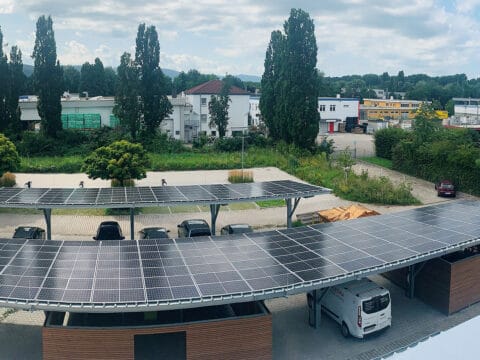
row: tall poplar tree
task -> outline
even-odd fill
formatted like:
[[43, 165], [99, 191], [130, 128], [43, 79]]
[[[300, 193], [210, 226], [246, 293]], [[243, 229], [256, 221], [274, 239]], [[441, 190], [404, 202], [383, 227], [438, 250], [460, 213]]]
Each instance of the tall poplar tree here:
[[164, 81], [165, 81], [163, 73], [159, 65], [160, 53], [160, 47], [155, 26], [150, 26], [146, 28], [144, 24], [140, 24], [137, 31], [136, 45], [135, 62], [139, 70], [139, 93], [141, 100], [141, 110], [143, 114], [143, 124], [147, 135], [155, 132], [163, 119], [172, 112], [172, 107], [166, 95]]
[[280, 76], [284, 54], [284, 35], [278, 30], [272, 32], [270, 42], [267, 49], [264, 65], [265, 70], [261, 82], [262, 93], [259, 105], [263, 120], [269, 131], [269, 136], [275, 140], [281, 140], [281, 125], [280, 120], [277, 116], [277, 108], [280, 106], [278, 97], [279, 95], [278, 91], [280, 86]]
[[318, 73], [316, 68], [317, 56], [317, 48], [313, 22], [308, 13], [300, 9], [292, 9], [289, 18], [284, 25], [284, 35], [278, 31], [272, 33], [271, 40], [266, 54], [264, 74], [262, 78], [262, 97], [260, 101], [260, 108], [265, 121], [273, 138], [280, 139], [303, 148], [310, 148], [314, 146], [319, 129], [318, 96]]
[[34, 88], [38, 97], [37, 108], [41, 121], [41, 128], [43, 133], [51, 137], [57, 137], [57, 132], [62, 131], [61, 114], [61, 97], [63, 93], [63, 70], [57, 58], [55, 37], [54, 39], [53, 23], [51, 17], [46, 18], [43, 14], [38, 20], [36, 26], [36, 35], [35, 44], [32, 56], [34, 60], [34, 70], [33, 74], [34, 84]]
[[120, 65], [117, 70], [118, 80], [115, 96], [115, 104], [113, 112], [120, 120], [120, 125], [131, 135], [132, 140], [136, 140], [141, 124], [141, 108], [138, 95], [139, 89], [139, 82], [138, 69], [132, 59], [130, 54], [125, 52], [121, 57]]
[[7, 112], [8, 104], [8, 94], [10, 86], [10, 78], [8, 64], [7, 56], [3, 51], [3, 34], [0, 27], [0, 91], [0, 133], [4, 132], [8, 125], [8, 110]]
[[24, 89], [25, 79], [26, 78], [23, 72], [22, 51], [16, 46], [12, 46], [10, 53], [9, 69], [10, 77], [10, 84], [7, 107], [8, 109], [8, 125], [7, 132], [10, 138], [14, 139], [19, 137], [22, 130], [21, 117], [20, 109], [18, 105], [19, 101], [19, 97], [22, 93]]

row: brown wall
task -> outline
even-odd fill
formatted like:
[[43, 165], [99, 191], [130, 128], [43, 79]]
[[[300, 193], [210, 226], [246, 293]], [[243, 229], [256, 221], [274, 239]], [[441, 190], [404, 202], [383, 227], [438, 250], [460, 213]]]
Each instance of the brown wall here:
[[110, 359], [121, 360], [134, 359], [134, 334], [153, 334], [186, 331], [187, 359], [272, 359], [272, 327], [271, 314], [252, 317], [178, 325], [176, 326], [127, 328], [104, 328], [98, 329], [86, 328], [44, 327], [42, 331], [43, 339], [43, 356], [44, 360], [53, 359]]
[[[451, 314], [464, 308], [476, 302], [480, 301], [480, 255], [477, 255], [451, 263], [440, 258], [429, 260], [424, 266], [418, 274], [415, 280], [415, 296], [443, 312], [447, 314]], [[407, 268], [402, 268], [383, 274], [383, 275], [402, 288], [406, 287]]]
[[480, 255], [476, 255], [453, 263], [452, 266], [449, 313], [452, 313], [460, 310], [476, 302], [480, 301]]

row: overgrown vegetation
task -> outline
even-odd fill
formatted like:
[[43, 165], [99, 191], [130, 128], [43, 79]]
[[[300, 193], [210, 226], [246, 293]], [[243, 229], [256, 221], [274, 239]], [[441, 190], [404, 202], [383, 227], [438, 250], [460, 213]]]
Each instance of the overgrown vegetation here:
[[[340, 161], [329, 158], [333, 148], [333, 141], [325, 141], [312, 152], [281, 142], [274, 145], [261, 134], [256, 133], [238, 137], [219, 139], [212, 143], [207, 142], [192, 150], [177, 141], [160, 134], [150, 138], [147, 143], [149, 165], [146, 170], [151, 171], [235, 169], [245, 168], [274, 166], [310, 183], [330, 188], [339, 196], [354, 201], [385, 204], [414, 204], [419, 202], [411, 196], [407, 185], [395, 186], [386, 179], [369, 179], [366, 174], [359, 176], [350, 171], [352, 163], [347, 159]], [[86, 156], [82, 155], [57, 157], [22, 157], [19, 171], [24, 172], [75, 173], [80, 171]], [[91, 132], [89, 137], [97, 139], [99, 143], [105, 143], [109, 139], [116, 138], [116, 132], [109, 130]], [[72, 141], [77, 146], [71, 146], [68, 153], [83, 154], [91, 144], [78, 140], [76, 143]], [[43, 135], [32, 134], [32, 139]], [[242, 155], [242, 140], [244, 151]], [[68, 148], [68, 142], [63, 145]], [[231, 179], [231, 183], [237, 180]], [[36, 143], [32, 141], [28, 144]]]
[[254, 181], [253, 175], [253, 171], [241, 170], [233, 170], [228, 172], [228, 181], [231, 183], [250, 183]]
[[367, 157], [361, 158], [361, 160], [369, 163], [383, 167], [388, 169], [392, 169], [392, 161], [388, 159], [383, 158], [376, 156], [378, 157]]
[[377, 156], [385, 156], [391, 151], [392, 168], [399, 171], [434, 182], [444, 179], [448, 179], [454, 182], [458, 190], [480, 195], [480, 137], [478, 133], [467, 129], [449, 129], [441, 127], [437, 122], [432, 108], [428, 108], [416, 119], [413, 131], [409, 132], [399, 129], [394, 132], [382, 130], [376, 133], [375, 138], [376, 147], [379, 138], [383, 144], [391, 144], [391, 148], [377, 152]]

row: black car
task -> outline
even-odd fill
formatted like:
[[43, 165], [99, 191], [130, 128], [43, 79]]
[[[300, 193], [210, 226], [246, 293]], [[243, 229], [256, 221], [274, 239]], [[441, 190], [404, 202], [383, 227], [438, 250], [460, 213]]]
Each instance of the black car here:
[[45, 230], [39, 227], [27, 226], [20, 226], [15, 229], [13, 236], [13, 238], [35, 239], [45, 239]]
[[251, 226], [247, 224], [231, 224], [224, 226], [221, 230], [221, 235], [236, 234], [249, 233], [253, 232], [253, 230]]
[[152, 239], [169, 238], [169, 230], [163, 227], [148, 227], [140, 230], [140, 239]]
[[188, 220], [184, 220], [181, 224], [177, 225], [178, 231], [178, 237], [185, 237], [206, 236], [210, 236], [211, 232], [210, 228], [208, 224], [205, 220], [201, 219], [192, 219]]
[[93, 237], [94, 240], [122, 240], [126, 238], [123, 236], [121, 228], [118, 222], [114, 221], [104, 221], [98, 227], [96, 236]]

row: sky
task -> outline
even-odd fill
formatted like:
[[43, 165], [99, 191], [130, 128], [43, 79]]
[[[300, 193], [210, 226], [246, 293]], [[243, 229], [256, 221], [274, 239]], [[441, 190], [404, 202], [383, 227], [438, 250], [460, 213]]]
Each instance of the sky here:
[[480, 0], [412, 0], [299, 0], [295, 1], [281, 0], [100, 0], [63, 1], [55, 0], [0, 0], [0, 24], [4, 37], [4, 52], [8, 53], [12, 45], [20, 46], [25, 64], [32, 64], [31, 54], [34, 46], [36, 22], [40, 15], [52, 15], [59, 61], [64, 65], [80, 65], [99, 57], [106, 66], [118, 66], [121, 54], [126, 51], [134, 54], [136, 33], [139, 24], [154, 25], [160, 35], [160, 67], [181, 71], [196, 69], [202, 73], [213, 73], [219, 75], [238, 74], [262, 75], [265, 53], [273, 30], [282, 30], [292, 8], [300, 8], [309, 13], [314, 22], [318, 49], [317, 68], [327, 76], [336, 76], [387, 72], [394, 76], [402, 69], [406, 75], [422, 73], [432, 76], [464, 73], [470, 78], [480, 78]]

